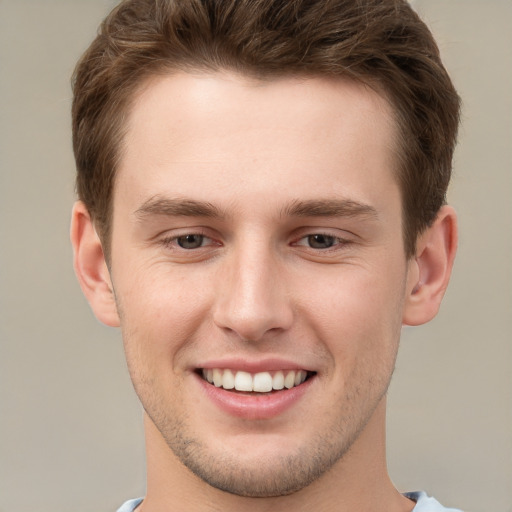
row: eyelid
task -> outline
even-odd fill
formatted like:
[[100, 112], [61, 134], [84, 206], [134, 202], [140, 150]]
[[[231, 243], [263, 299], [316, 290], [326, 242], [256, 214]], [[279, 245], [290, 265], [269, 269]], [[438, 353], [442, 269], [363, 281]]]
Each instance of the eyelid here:
[[[181, 252], [189, 252], [198, 251], [212, 247], [219, 247], [223, 245], [218, 235], [212, 234], [210, 230], [200, 226], [195, 227], [189, 227], [179, 228], [163, 234], [158, 238], [158, 243], [163, 246]], [[338, 250], [354, 242], [353, 238], [357, 236], [352, 233], [343, 231], [346, 236], [341, 235], [338, 231], [327, 228], [304, 227], [296, 231], [290, 243], [291, 246], [300, 246], [315, 251], [325, 252]], [[319, 235], [335, 239], [335, 244], [330, 247], [322, 249], [312, 247], [308, 247], [307, 243], [299, 243], [314, 235]], [[186, 249], [178, 245], [176, 240], [189, 235], [195, 235], [203, 237], [207, 242], [196, 249]]]
[[[222, 244], [213, 237], [208, 234], [206, 229], [199, 227], [195, 228], [184, 228], [163, 236], [159, 239], [159, 243], [165, 247], [176, 251], [189, 252], [197, 251], [213, 246], [219, 246]], [[209, 242], [195, 249], [186, 249], [178, 245], [176, 241], [180, 238], [191, 235], [200, 236], [209, 241]]]
[[292, 238], [295, 240], [298, 240], [309, 237], [307, 236], [321, 235], [338, 239], [344, 241], [350, 241], [356, 238], [360, 238], [356, 234], [346, 229], [342, 229], [337, 227], [315, 226], [313, 225], [311, 226], [307, 226], [301, 227], [295, 230], [292, 234]]
[[352, 242], [349, 239], [324, 232], [319, 231], [317, 232], [313, 232], [302, 236], [296, 239], [293, 243], [293, 245], [307, 246], [307, 244], [302, 244], [298, 242], [300, 242], [307, 239], [312, 236], [317, 236], [317, 235], [326, 237], [331, 238], [335, 240], [335, 245], [328, 248], [322, 249], [317, 249], [310, 247], [311, 249], [318, 250], [326, 251], [336, 246], [345, 245]]

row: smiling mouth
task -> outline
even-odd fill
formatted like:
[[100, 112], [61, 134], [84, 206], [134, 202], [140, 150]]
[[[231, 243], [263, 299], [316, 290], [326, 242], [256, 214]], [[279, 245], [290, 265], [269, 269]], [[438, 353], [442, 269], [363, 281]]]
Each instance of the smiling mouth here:
[[283, 370], [268, 372], [249, 373], [249, 372], [226, 369], [212, 368], [214, 369], [200, 369], [198, 372], [203, 379], [214, 386], [227, 390], [244, 392], [267, 393], [274, 391], [280, 391], [286, 389], [291, 389], [302, 384], [315, 373], [304, 370]]

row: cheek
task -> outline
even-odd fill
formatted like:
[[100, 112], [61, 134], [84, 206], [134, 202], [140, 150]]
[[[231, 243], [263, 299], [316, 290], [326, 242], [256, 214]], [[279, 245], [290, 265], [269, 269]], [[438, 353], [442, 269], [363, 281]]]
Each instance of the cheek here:
[[[402, 309], [405, 281], [405, 274], [395, 267], [383, 264], [380, 268], [388, 268], [388, 274], [384, 276], [377, 270], [366, 268], [353, 268], [340, 271], [322, 286], [312, 286], [308, 298], [303, 300], [303, 313], [316, 332], [324, 340], [335, 360], [354, 367], [357, 357], [376, 361], [383, 358], [392, 359], [397, 349], [401, 328]], [[321, 283], [318, 279], [317, 285]]]
[[128, 359], [138, 362], [138, 365], [154, 368], [162, 365], [168, 368], [169, 364], [175, 365], [177, 357], [184, 347], [188, 347], [194, 334], [203, 322], [209, 308], [205, 287], [201, 286], [202, 278], [195, 279], [180, 272], [157, 269], [146, 269], [141, 272], [133, 272], [118, 281], [128, 285], [116, 291], [121, 320], [121, 326]]

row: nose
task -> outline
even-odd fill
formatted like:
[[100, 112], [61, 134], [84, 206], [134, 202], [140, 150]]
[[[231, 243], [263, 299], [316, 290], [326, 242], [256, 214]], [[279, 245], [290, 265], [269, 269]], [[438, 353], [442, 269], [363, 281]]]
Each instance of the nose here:
[[271, 250], [254, 247], [239, 251], [233, 251], [232, 255], [224, 261], [219, 277], [219, 282], [213, 313], [213, 319], [216, 325], [227, 332], [235, 333], [242, 340], [255, 342], [265, 339], [268, 334], [281, 332], [289, 329], [293, 321], [293, 311], [290, 294], [288, 292], [286, 274], [282, 266], [284, 262], [278, 262], [279, 258], [272, 254]]

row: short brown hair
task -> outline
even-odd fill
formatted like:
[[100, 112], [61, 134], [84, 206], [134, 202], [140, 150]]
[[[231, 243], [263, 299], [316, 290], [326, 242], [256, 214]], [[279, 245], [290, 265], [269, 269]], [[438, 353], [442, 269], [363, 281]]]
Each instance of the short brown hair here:
[[459, 98], [440, 59], [438, 47], [428, 29], [405, 0], [125, 0], [113, 10], [101, 25], [98, 35], [77, 65], [73, 78], [73, 144], [77, 167], [77, 193], [88, 209], [100, 234], [108, 259], [113, 190], [116, 168], [122, 153], [122, 142], [131, 100], [142, 83], [151, 75], [179, 70], [230, 70], [263, 79], [292, 75], [347, 77], [361, 81], [383, 92], [394, 107], [399, 133], [397, 174], [402, 196], [404, 245], [407, 256], [414, 255], [417, 236], [432, 223], [445, 200], [459, 120]]

